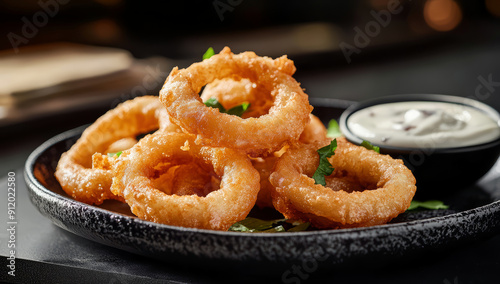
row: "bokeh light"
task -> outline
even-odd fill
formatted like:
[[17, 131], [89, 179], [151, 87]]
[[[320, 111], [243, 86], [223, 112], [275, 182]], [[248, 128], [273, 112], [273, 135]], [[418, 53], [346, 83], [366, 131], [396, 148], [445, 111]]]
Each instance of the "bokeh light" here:
[[486, 0], [485, 3], [487, 10], [493, 15], [497, 17], [500, 17], [500, 1], [498, 0]]
[[82, 26], [80, 31], [84, 37], [91, 38], [95, 41], [106, 43], [111, 43], [115, 41], [119, 40], [122, 35], [122, 31], [120, 26], [112, 19], [104, 18], [106, 19], [101, 19], [90, 22]]
[[459, 5], [455, 1], [451, 0], [427, 0], [424, 6], [424, 19], [428, 26], [435, 30], [440, 31], [448, 31], [452, 30], [457, 27], [462, 20], [462, 11]]

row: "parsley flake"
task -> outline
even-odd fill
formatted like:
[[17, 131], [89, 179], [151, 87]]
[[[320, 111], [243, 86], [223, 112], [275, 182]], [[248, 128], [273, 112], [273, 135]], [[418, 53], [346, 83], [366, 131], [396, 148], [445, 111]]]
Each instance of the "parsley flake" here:
[[317, 150], [320, 158], [319, 165], [312, 177], [315, 181], [315, 184], [320, 184], [324, 186], [326, 185], [325, 176], [329, 176], [333, 173], [334, 169], [330, 163], [327, 158], [333, 156], [335, 151], [337, 147], [337, 142], [335, 138], [330, 144], [321, 148]]
[[215, 55], [214, 49], [211, 47], [209, 47], [205, 53], [203, 55], [203, 60], [208, 59], [214, 55]]
[[113, 153], [108, 153], [108, 156], [111, 157], [119, 157], [122, 153], [124, 151], [121, 151]]
[[342, 136], [342, 132], [341, 134], [340, 129], [338, 122], [334, 119], [331, 119], [328, 124], [327, 133], [327, 137], [332, 138], [334, 138]]
[[380, 148], [377, 146], [372, 145], [369, 141], [363, 140], [363, 143], [362, 141], [361, 146], [365, 147], [366, 149], [376, 151], [374, 152], [380, 153]]
[[250, 104], [251, 103], [245, 102], [240, 105], [234, 107], [227, 110], [224, 107], [217, 99], [213, 97], [204, 102], [206, 106], [219, 109], [220, 113], [226, 113], [231, 115], [235, 115], [241, 117], [245, 111], [249, 108]]
[[285, 232], [293, 232], [304, 231], [308, 229], [310, 223], [294, 220], [284, 219], [264, 220], [252, 217], [247, 217], [247, 218], [236, 223], [231, 226], [228, 231], [253, 233], [256, 232], [266, 233]]
[[443, 209], [447, 209], [450, 207], [449, 206], [444, 204], [442, 201], [436, 200], [431, 200], [422, 202], [420, 201], [412, 200], [410, 206], [407, 210], [407, 211], [419, 209], [420, 208], [434, 210]]

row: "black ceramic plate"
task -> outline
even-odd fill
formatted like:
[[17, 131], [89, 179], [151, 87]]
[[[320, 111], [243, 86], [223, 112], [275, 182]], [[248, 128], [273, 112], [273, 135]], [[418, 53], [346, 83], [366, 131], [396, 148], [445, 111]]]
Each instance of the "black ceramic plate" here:
[[[61, 154], [73, 144], [83, 131], [83, 127], [60, 134], [38, 147], [27, 160], [25, 174], [32, 202], [42, 214], [51, 219], [58, 226], [73, 233], [103, 244], [138, 254], [171, 262], [200, 266], [253, 267], [260, 270], [281, 268], [284, 272], [283, 277], [292, 276], [294, 265], [300, 265], [305, 269], [316, 269], [370, 262], [371, 264], [392, 261], [430, 251], [451, 247], [498, 233], [500, 229], [500, 188], [496, 187], [500, 174], [490, 173], [482, 182], [471, 187], [458, 190], [444, 200], [451, 206], [448, 210], [422, 211], [402, 214], [389, 224], [365, 228], [311, 231], [291, 233], [247, 233], [223, 232], [167, 226], [141, 220], [132, 216], [127, 208], [118, 203], [108, 202], [99, 207], [83, 204], [66, 196], [53, 176], [54, 169]], [[331, 118], [338, 118], [350, 102], [330, 100], [313, 100], [316, 114], [326, 122]]]

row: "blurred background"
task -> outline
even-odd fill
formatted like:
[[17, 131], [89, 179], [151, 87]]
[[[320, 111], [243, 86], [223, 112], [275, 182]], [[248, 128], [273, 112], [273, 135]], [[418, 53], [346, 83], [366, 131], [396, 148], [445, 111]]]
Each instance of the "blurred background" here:
[[275, 57], [285, 54], [295, 61], [297, 72], [295, 76], [311, 98], [331, 98], [356, 101], [387, 95], [410, 93], [436, 93], [474, 97], [500, 110], [500, 0], [405, 0], [305, 1], [275, 0], [144, 1], [132, 0], [0, 0], [0, 7], [0, 50], [0, 124], [4, 134], [25, 127], [46, 126], [55, 116], [60, 124], [62, 118], [71, 113], [73, 124], [88, 123], [119, 102], [139, 95], [156, 94], [173, 66], [185, 67], [200, 59], [209, 46], [218, 51], [227, 45], [235, 52], [252, 50], [261, 55]]

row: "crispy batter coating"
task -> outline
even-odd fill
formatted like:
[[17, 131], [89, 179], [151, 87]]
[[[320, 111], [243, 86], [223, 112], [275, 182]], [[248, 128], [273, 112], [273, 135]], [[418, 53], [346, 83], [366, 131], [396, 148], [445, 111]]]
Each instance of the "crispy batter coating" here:
[[[308, 101], [308, 97], [299, 85], [289, 74], [293, 68], [293, 62], [285, 57], [275, 60], [265, 57], [260, 57], [252, 52], [246, 52], [234, 55], [227, 47], [218, 54], [201, 62], [193, 64], [185, 69], [174, 68], [168, 77], [160, 93], [160, 99], [165, 106], [172, 121], [181, 127], [185, 132], [197, 135], [197, 143], [202, 145], [227, 147], [242, 150], [253, 156], [274, 152], [280, 149], [289, 141], [297, 140], [308, 122], [312, 108]], [[232, 115], [220, 113], [218, 109], [205, 106], [198, 94], [203, 86], [216, 80], [216, 79], [232, 78], [238, 80], [245, 78], [269, 90], [273, 100], [273, 104], [268, 113], [256, 118], [251, 117], [245, 119]]]
[[[268, 113], [273, 104], [273, 99], [269, 91], [262, 86], [256, 84], [245, 78], [238, 80], [234, 80], [229, 78], [225, 78], [220, 80], [216, 80], [205, 87], [200, 97], [204, 102], [211, 98], [215, 98], [227, 109], [240, 105], [245, 102], [250, 103], [250, 107], [243, 113], [242, 118], [259, 117]], [[327, 140], [327, 130], [322, 121], [314, 115], [310, 114], [310, 120], [299, 137], [299, 141], [305, 143], [310, 143]]]
[[[237, 106], [245, 102], [249, 102], [251, 107], [243, 114], [242, 118], [255, 117], [259, 117], [268, 113], [270, 108], [273, 104], [273, 99], [270, 95], [270, 91], [244, 78], [238, 81], [226, 77], [225, 79], [217, 80], [207, 85], [202, 93], [201, 100], [205, 101], [211, 98], [215, 98], [227, 109]], [[256, 203], [259, 208], [273, 208], [271, 193], [272, 184], [268, 180], [277, 159], [287, 148], [286, 148], [265, 157], [257, 157], [252, 160], [252, 165], [256, 168], [260, 175], [260, 189]], [[300, 136], [299, 141], [306, 144], [327, 141], [327, 129], [319, 118], [310, 113], [310, 120]]]
[[244, 119], [251, 117], [257, 118], [268, 113], [270, 108], [273, 106], [273, 98], [270, 91], [263, 86], [255, 83], [246, 78], [242, 78], [239, 80], [234, 80], [230, 78], [223, 78], [225, 79], [216, 80], [206, 85], [201, 95], [201, 98], [204, 102], [212, 98], [216, 99], [227, 109], [235, 107], [245, 102], [250, 103], [249, 108], [245, 111], [241, 117]]
[[[141, 219], [171, 225], [196, 228], [219, 230], [227, 230], [232, 224], [245, 218], [253, 207], [255, 203], [259, 189], [259, 174], [253, 167], [248, 157], [243, 153], [227, 148], [206, 147], [194, 144], [194, 136], [186, 134], [157, 132], [142, 139], [132, 148], [124, 152], [113, 166], [114, 177], [112, 187], [113, 193], [123, 197], [130, 206], [133, 213]], [[186, 183], [187, 188], [175, 184], [176, 180], [170, 180], [174, 185], [159, 189], [156, 179], [169, 172], [170, 168], [181, 165], [191, 166], [197, 165], [214, 174], [220, 181], [220, 189], [213, 190], [213, 182], [204, 178], [195, 178], [196, 183], [202, 180], [203, 189], [209, 189], [206, 196], [195, 194], [200, 187], [188, 181], [189, 172], [183, 171], [179, 178], [181, 183]], [[173, 191], [181, 189], [187, 191], [181, 193]], [[183, 170], [190, 170], [193, 175], [192, 169], [187, 168]]]
[[300, 142], [305, 144], [318, 143], [325, 143], [329, 141], [329, 139], [327, 136], [327, 129], [319, 118], [312, 114], [310, 114], [310, 120], [303, 131], [298, 140]]
[[[281, 155], [287, 151], [288, 147], [284, 147], [283, 149], [268, 156], [264, 157], [259, 157], [252, 159], [252, 163], [255, 168], [260, 174], [260, 189], [257, 200], [256, 205], [261, 208], [267, 207], [272, 208], [274, 207], [271, 193], [274, 189], [273, 185], [270, 183], [269, 178], [274, 168], [276, 162]], [[310, 121], [299, 138], [299, 142], [306, 144], [316, 143], [324, 143], [329, 140], [326, 135], [327, 131], [323, 123], [314, 115], [310, 114]]]
[[[144, 220], [175, 226], [217, 230], [226, 230], [236, 222], [243, 220], [254, 206], [275, 208], [287, 218], [308, 221], [316, 228], [340, 228], [370, 226], [386, 223], [408, 208], [416, 189], [414, 177], [401, 161], [349, 143], [343, 138], [337, 138], [338, 148], [329, 160], [335, 169], [332, 175], [325, 177], [326, 186], [316, 185], [311, 177], [317, 169], [319, 161], [317, 149], [330, 142], [324, 125], [319, 118], [311, 114], [312, 108], [304, 91], [292, 77], [296, 70], [293, 62], [285, 56], [275, 59], [257, 56], [253, 51], [234, 55], [227, 46], [218, 54], [184, 69], [173, 68], [158, 97], [147, 96], [128, 101], [109, 111], [84, 131], [81, 137], [60, 159], [55, 175], [65, 192], [76, 200], [90, 204], [100, 204], [107, 199], [116, 199], [127, 203], [135, 215]], [[215, 97], [227, 110], [248, 101], [250, 107], [241, 117], [222, 113], [218, 109], [205, 106], [203, 102]], [[122, 155], [107, 155], [118, 152]]]
[[[408, 208], [416, 190], [415, 179], [410, 170], [404, 166], [402, 160], [396, 160], [387, 155], [382, 155], [360, 146], [356, 146], [348, 142], [343, 138], [337, 138], [338, 147], [333, 156], [329, 159], [335, 170], [330, 179], [329, 184], [337, 188], [332, 189], [315, 183], [311, 177], [318, 166], [319, 158], [317, 153], [318, 145], [305, 145], [287, 151], [279, 160], [276, 165], [275, 170], [270, 176], [270, 180], [275, 189], [272, 194], [275, 208], [289, 218], [309, 221], [317, 228], [334, 228], [357, 227], [385, 224]], [[347, 192], [344, 188], [353, 188]]]
[[105, 157], [95, 158], [103, 163], [100, 168], [92, 168], [92, 156], [96, 153], [107, 155], [108, 148], [117, 146], [118, 140], [127, 139], [130, 147], [130, 138], [134, 139], [137, 135], [159, 129], [161, 113], [165, 111], [157, 97], [151, 96], [145, 96], [128, 101], [107, 112], [86, 129], [76, 143], [66, 152], [61, 156], [56, 169], [55, 175], [64, 191], [76, 200], [89, 204], [100, 204], [107, 199], [120, 199], [111, 193], [109, 189], [111, 184], [112, 174], [110, 170], [105, 169], [110, 161]]

